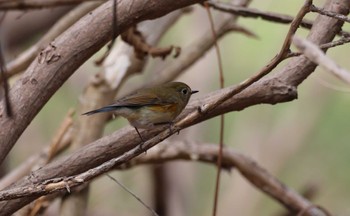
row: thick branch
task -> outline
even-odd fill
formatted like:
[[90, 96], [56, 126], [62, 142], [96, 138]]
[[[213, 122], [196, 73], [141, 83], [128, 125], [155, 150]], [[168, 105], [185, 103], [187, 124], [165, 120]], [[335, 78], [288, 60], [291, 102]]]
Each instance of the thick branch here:
[[[14, 110], [14, 114], [12, 118], [8, 118], [3, 115], [4, 109], [3, 105], [0, 106], [0, 138], [0, 164], [28, 125], [47, 101], [78, 67], [105, 44], [111, 37], [110, 21], [112, 18], [111, 11], [112, 2], [107, 2], [80, 20], [74, 25], [62, 34], [44, 50], [38, 56], [24, 74], [22, 79], [16, 82], [10, 92], [10, 98], [13, 104]], [[143, 20], [156, 18], [166, 14], [176, 9], [190, 5], [202, 1], [200, 0], [180, 0], [176, 1], [168, 0], [161, 1], [156, 3], [150, 0], [136, 0], [132, 1], [120, 1], [118, 4], [118, 34], [132, 25]]]
[[[224, 148], [222, 157], [223, 158], [222, 162], [223, 168], [235, 168], [252, 184], [265, 193], [284, 205], [285, 207], [293, 212], [300, 212], [307, 208], [310, 211], [320, 212], [315, 206], [306, 199], [286, 186], [264, 169], [256, 162], [250, 158], [229, 148]], [[145, 164], [162, 163], [175, 160], [185, 160], [206, 162], [215, 165], [218, 155], [218, 146], [211, 144], [200, 144], [181, 142], [170, 143], [169, 141], [153, 148], [146, 154], [135, 158], [127, 163], [122, 165], [122, 168], [130, 168], [139, 165]]]
[[[23, 52], [17, 57], [6, 65], [7, 67], [7, 72], [5, 75], [8, 77], [10, 77], [21, 72], [25, 70], [35, 58], [40, 51], [40, 50], [44, 48], [52, 41], [64, 31], [71, 26], [83, 16], [90, 11], [94, 9], [102, 3], [99, 2], [88, 2], [78, 6], [69, 12], [53, 25], [49, 31], [36, 43], [27, 49]], [[3, 78], [0, 74], [0, 80]]]
[[[58, 160], [32, 173], [33, 178], [27, 178], [17, 182], [13, 187], [24, 186], [36, 182], [57, 177], [77, 175], [106, 161], [124, 154], [127, 151], [137, 146], [140, 144], [140, 140], [133, 128], [127, 127], [100, 139], [75, 152], [68, 156]], [[271, 80], [258, 84], [253, 89], [248, 89], [215, 108], [212, 112], [202, 116], [194, 121], [188, 122], [186, 127], [200, 122], [212, 117], [234, 110], [240, 110], [252, 105], [262, 103], [275, 103], [292, 100], [296, 97], [295, 88], [283, 84], [275, 80]], [[197, 107], [207, 103], [213, 103], [222, 93], [231, 90], [228, 88], [210, 94], [204, 97], [192, 102], [179, 119], [185, 118], [187, 114], [197, 110]], [[150, 139], [165, 129], [165, 133], [159, 137], [152, 138], [152, 142], [144, 143], [144, 148], [148, 149], [152, 145], [154, 145], [170, 135], [168, 128], [160, 127], [141, 132], [143, 139]], [[32, 196], [6, 202], [0, 202], [0, 208], [5, 212], [12, 212], [36, 198]], [[133, 158], [136, 154], [127, 154]]]
[[96, 1], [103, 2], [107, 0], [44, 0], [46, 1], [40, 0], [13, 0], [9, 1], [1, 1], [0, 4], [0, 11], [3, 10], [18, 10], [35, 9], [39, 9], [44, 8], [61, 6], [68, 5], [75, 5], [83, 2], [94, 1]]
[[[199, 106], [205, 107], [205, 104], [214, 103], [224, 94], [232, 90], [235, 86], [218, 91], [192, 102], [179, 118], [181, 128], [189, 126], [198, 123], [207, 119], [230, 111], [243, 109], [250, 106], [262, 103], [268, 103], [273, 104], [281, 102], [289, 101], [296, 98], [296, 86], [300, 84], [315, 69], [315, 65], [303, 57], [293, 58], [284, 68], [275, 74], [250, 86], [243, 91], [215, 107], [211, 112], [201, 115], [194, 119], [186, 120], [186, 115], [197, 111]], [[138, 148], [125, 154], [123, 153], [139, 144], [139, 137], [135, 134], [134, 130], [126, 128], [116, 132], [109, 136], [100, 139], [80, 150], [62, 159], [52, 163], [35, 172], [35, 181], [40, 181], [56, 177], [76, 175], [115, 157], [122, 155], [116, 162], [121, 163], [130, 159], [141, 153]], [[325, 17], [318, 17], [308, 39], [317, 44], [321, 44], [326, 43], [332, 40], [341, 27], [342, 22]], [[144, 145], [144, 148], [149, 148], [169, 136], [170, 132], [167, 130], [155, 137], [153, 137], [165, 128], [155, 128], [141, 133], [145, 139], [153, 138]], [[0, 204], [0, 208], [8, 214], [14, 211], [19, 207], [35, 199], [35, 197], [27, 197]], [[346, 0], [341, 1], [328, 1], [326, 7], [330, 8], [336, 12], [346, 14], [349, 8]], [[29, 179], [24, 179], [15, 185], [17, 186], [24, 186], [31, 183]]]
[[[308, 200], [304, 198], [294, 191], [290, 189], [274, 177], [267, 171], [258, 165], [258, 163], [246, 156], [226, 147], [223, 151], [223, 161], [222, 165], [227, 168], [235, 167], [247, 180], [265, 193], [283, 204], [285, 207], [293, 212], [301, 212], [305, 210], [312, 212], [320, 212], [317, 207], [312, 205]], [[215, 164], [218, 156], [218, 149], [217, 145], [207, 144], [197, 144], [182, 142], [176, 142], [161, 145], [151, 150], [147, 155], [143, 155], [132, 160], [122, 166], [124, 169], [133, 167], [142, 164], [159, 163], [163, 163], [167, 161], [180, 160], [185, 160], [200, 161]], [[5, 200], [41, 194], [42, 195], [54, 192], [55, 191], [61, 191], [86, 182], [85, 181], [84, 176], [89, 176], [84, 173], [73, 178], [59, 180], [58, 182], [47, 182], [35, 184], [29, 187], [16, 188], [12, 190], [6, 191], [0, 193], [0, 200]]]

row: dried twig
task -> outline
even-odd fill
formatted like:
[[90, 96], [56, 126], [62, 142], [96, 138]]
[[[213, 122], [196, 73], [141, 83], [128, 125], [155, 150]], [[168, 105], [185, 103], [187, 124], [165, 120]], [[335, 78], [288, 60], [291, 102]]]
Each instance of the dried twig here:
[[[21, 53], [18, 57], [11, 61], [7, 65], [7, 71], [5, 75], [9, 78], [15, 75], [20, 73], [26, 69], [35, 58], [41, 50], [45, 47], [60, 34], [67, 29], [72, 25], [84, 15], [95, 8], [101, 4], [100, 2], [87, 2], [78, 6], [69, 12], [54, 24], [48, 32], [36, 43]], [[0, 82], [3, 76], [0, 74]]]
[[[221, 171], [222, 162], [222, 158], [224, 143], [224, 115], [220, 115], [220, 136], [218, 156], [217, 163], [217, 171], [215, 187], [213, 210], [212, 215], [215, 216], [217, 213], [218, 200], [220, 183]], [[205, 2], [204, 5], [207, 11], [212, 32], [214, 43], [214, 47], [215, 47], [219, 70], [219, 74], [220, 88], [223, 89], [224, 87], [224, 75], [221, 56], [220, 49], [217, 42], [217, 36], [215, 30], [215, 26], [211, 12], [207, 2]]]
[[309, 41], [301, 38], [297, 36], [294, 36], [293, 40], [293, 44], [311, 61], [319, 65], [326, 70], [330, 72], [341, 80], [348, 84], [350, 84], [350, 72], [345, 69], [338, 66], [331, 58], [327, 57], [323, 51], [316, 45]]
[[[285, 24], [289, 24], [293, 21], [294, 17], [289, 15], [280, 14], [280, 13], [269, 12], [265, 12], [258, 9], [252, 8], [242, 7], [238, 6], [228, 3], [210, 0], [206, 2], [208, 3], [208, 5], [217, 10], [245, 17], [258, 18], [260, 18], [264, 20], [276, 22]], [[302, 22], [301, 20], [300, 26], [310, 29], [312, 26], [312, 21], [307, 20], [303, 20]]]
[[144, 206], [155, 216], [159, 216], [151, 207], [144, 202], [143, 202], [141, 198], [140, 198], [134, 193], [119, 181], [107, 173], [106, 175], [113, 181], [116, 183], [126, 191], [130, 194], [138, 201]]
[[[107, 2], [91, 13], [91, 16], [86, 16], [79, 20], [75, 25], [68, 29], [63, 33], [47, 48], [51, 56], [58, 55], [61, 57], [57, 61], [48, 63], [35, 60], [26, 71], [21, 80], [17, 81], [11, 89], [10, 95], [17, 95], [12, 99], [13, 111], [20, 115], [14, 115], [11, 119], [4, 117], [0, 117], [0, 143], [0, 163], [1, 163], [24, 130], [48, 100], [75, 71], [76, 69], [111, 39], [111, 29], [107, 27], [112, 16], [109, 12], [112, 6], [112, 2]], [[118, 7], [118, 13], [121, 16], [118, 21], [119, 31], [122, 31], [134, 24], [147, 19], [153, 19], [164, 15], [174, 10], [197, 3], [202, 2], [202, 0], [176, 0], [178, 1], [165, 0], [161, 1], [156, 4], [148, 4], [147, 2], [152, 0], [134, 1], [124, 1]], [[0, 105], [0, 112], [4, 111], [4, 107]], [[54, 50], [49, 48], [55, 47]], [[25, 106], [19, 105], [20, 104], [25, 104]]]
[[[39, 168], [43, 166], [48, 159], [53, 157], [59, 154], [69, 147], [72, 141], [73, 133], [72, 126], [67, 129], [67, 125], [70, 125], [72, 121], [72, 116], [68, 113], [61, 125], [57, 133], [54, 137], [57, 137], [52, 140], [52, 143], [58, 143], [54, 145], [56, 150], [52, 151], [52, 145], [46, 147], [36, 154], [30, 157], [1, 179], [0, 184], [0, 190], [4, 188], [17, 181], [24, 176], [29, 174], [30, 172]], [[58, 134], [62, 134], [62, 131], [66, 131], [63, 136]], [[59, 139], [55, 139], [59, 137]]]
[[[292, 37], [298, 28], [300, 23], [305, 15], [309, 12], [309, 8], [312, 3], [312, 0], [306, 0], [304, 4], [291, 24], [290, 28], [287, 34], [281, 49], [279, 53], [270, 61], [270, 63], [260, 70], [258, 73], [242, 82], [230, 91], [223, 94], [220, 97], [215, 103], [207, 104], [199, 108], [197, 112], [194, 112], [188, 115], [183, 121], [188, 121], [191, 119], [196, 119], [200, 115], [205, 114], [209, 112], [217, 106], [221, 104], [229, 98], [241, 92], [248, 87], [254, 83], [259, 80], [274, 69], [277, 65], [287, 57], [290, 50], [291, 41]], [[181, 121], [179, 124], [181, 125]]]
[[[87, 85], [84, 92], [80, 97], [81, 98], [79, 106], [78, 113], [82, 113], [88, 110], [96, 109], [108, 104], [112, 103], [121, 86], [127, 78], [142, 70], [148, 58], [138, 59], [132, 47], [121, 40], [112, 47], [109, 54], [103, 63], [105, 69], [96, 74]], [[84, 116], [80, 116], [75, 123], [76, 129], [76, 135], [71, 150], [73, 151], [101, 137], [103, 134], [104, 127], [108, 120], [108, 115], [97, 115], [90, 118]], [[169, 14], [159, 19], [152, 21], [143, 22], [139, 24], [141, 30], [148, 44], [155, 45], [161, 37], [184, 12], [180, 10]], [[81, 208], [71, 209], [77, 205], [63, 205], [63, 208], [71, 208], [67, 211], [79, 214], [75, 211], [81, 211]], [[71, 203], [73, 200], [76, 201], [79, 194], [76, 195], [72, 201], [69, 196], [64, 198], [63, 203]], [[86, 193], [82, 193], [82, 196], [86, 196]], [[82, 199], [86, 201], [88, 199]]]
[[314, 12], [330, 17], [338, 19], [342, 21], [350, 23], [350, 18], [344, 15], [330, 11], [325, 10], [321, 8], [319, 8], [314, 5], [313, 4], [310, 8], [310, 11]]
[[[335, 41], [331, 41], [331, 42], [319, 45], [319, 48], [323, 50], [326, 49], [327, 51], [327, 49], [343, 45], [343, 44], [350, 43], [350, 37], [344, 37], [340, 38], [341, 39]], [[300, 52], [290, 52], [286, 58], [294, 57], [302, 55], [302, 53]]]
[[138, 31], [136, 26], [133, 26], [121, 34], [121, 38], [127, 43], [134, 47], [134, 50], [136, 55], [139, 59], [143, 59], [145, 56], [150, 55], [153, 57], [160, 57], [164, 59], [175, 49], [176, 52], [174, 56], [178, 56], [181, 49], [178, 47], [171, 46], [167, 47], [159, 48], [161, 47], [154, 47], [148, 44], [145, 40], [140, 31]]
[[72, 118], [75, 112], [74, 109], [70, 109], [67, 114], [59, 129], [53, 139], [51, 144], [50, 145], [50, 149], [47, 156], [47, 159], [45, 164], [49, 163], [57, 154], [58, 150], [59, 152], [60, 143], [62, 143], [62, 141], [65, 135], [71, 127], [73, 124], [73, 120]]
[[[52, 140], [51, 144], [50, 144], [48, 153], [42, 158], [43, 160], [37, 162], [36, 167], [40, 167], [47, 164], [64, 149], [62, 147], [63, 140], [67, 134], [69, 130], [73, 129], [72, 128], [73, 122], [74, 109], [70, 109], [66, 115], [66, 116], [60, 127], [55, 135]], [[32, 216], [38, 215], [39, 212], [43, 211], [43, 209], [47, 207], [50, 200], [53, 200], [49, 197], [41, 197], [29, 206], [27, 206], [28, 208], [29, 215]], [[69, 146], [64, 146], [65, 148]]]
[[75, 5], [84, 2], [92, 1], [103, 2], [107, 0], [55, 0], [51, 1], [33, 0], [12, 0], [10, 1], [1, 1], [0, 4], [0, 11], [3, 10], [20, 10], [35, 9], [39, 9], [53, 7], [68, 5]]
[[[259, 164], [246, 156], [226, 147], [223, 152], [223, 164], [227, 167], [234, 167], [251, 183], [268, 195], [282, 203], [285, 207], [293, 212], [300, 212], [306, 210], [304, 215], [325, 215], [322, 210], [312, 204], [307, 200], [280, 182], [263, 168], [258, 165]], [[173, 160], [189, 160], [209, 162], [215, 164], [218, 156], [218, 149], [217, 145], [207, 144], [198, 144], [182, 142], [177, 142], [176, 145], [174, 143], [151, 150], [149, 154], [135, 159], [128, 164], [132, 166], [150, 163], [162, 163]], [[120, 159], [116, 158], [100, 166], [79, 175], [66, 178], [51, 179], [40, 183], [34, 184], [29, 187], [16, 188], [11, 190], [0, 192], [0, 200], [11, 199], [32, 195], [41, 195], [63, 190], [69, 189], [92, 179], [97, 174], [101, 174], [107, 171], [105, 167], [113, 168], [111, 161], [117, 162]], [[137, 147], [136, 149], [141, 150]]]
[[[298, 57], [293, 59], [282, 69], [269, 77], [254, 84], [239, 94], [218, 105], [210, 112], [200, 116], [196, 119], [183, 120], [177, 123], [178, 128], [188, 126], [229, 111], [245, 109], [245, 107], [261, 103], [269, 103], [273, 104], [281, 102], [289, 101], [296, 98], [296, 86], [300, 84], [315, 68], [314, 64], [302, 57]], [[139, 144], [139, 139], [130, 128], [116, 132], [109, 136], [96, 141], [85, 148], [51, 164], [35, 172], [36, 179], [40, 181], [60, 176], [68, 176], [80, 173], [109, 159], [122, 154], [127, 150]], [[319, 44], [325, 43], [330, 41], [340, 29], [342, 22], [332, 19], [324, 19], [321, 17], [315, 21], [315, 26], [310, 34], [310, 38], [315, 42]], [[179, 118], [180, 119], [198, 109], [198, 106], [204, 107], [208, 104], [216, 103], [221, 96], [231, 91], [236, 87], [231, 87], [211, 94], [204, 97], [199, 100], [191, 102], [189, 106]], [[2, 212], [9, 214], [20, 207], [36, 198], [34, 197], [27, 197], [11, 201], [0, 203]], [[147, 131], [142, 131], [142, 136], [146, 139], [154, 136], [164, 129], [167, 129], [158, 136], [146, 143], [148, 148], [160, 141], [170, 132], [167, 128], [155, 128]], [[334, 8], [334, 10], [343, 12], [345, 14], [348, 9], [348, 4], [344, 1], [336, 2], [328, 1], [327, 6]], [[17, 183], [17, 186], [24, 186], [30, 182], [25, 179]], [[123, 156], [131, 158], [136, 156], [135, 152], [129, 152]], [[66, 165], [71, 168], [65, 169]]]
[[[259, 9], [243, 7], [237, 6], [229, 3], [214, 1], [215, 0], [211, 0], [207, 1], [209, 5], [215, 9], [225, 12], [245, 17], [256, 18], [260, 18], [264, 20], [280, 23], [284, 24], [288, 24], [292, 22], [294, 18], [293, 16], [272, 12], [267, 12], [259, 10]], [[302, 20], [299, 26], [309, 29], [311, 29], [313, 22], [309, 20]], [[325, 10], [316, 11], [316, 7], [312, 5], [309, 9], [315, 12], [322, 12]], [[338, 34], [346, 36], [350, 36], [350, 33], [342, 31], [338, 33]], [[340, 14], [334, 13], [333, 14], [337, 16], [335, 17], [340, 17], [345, 21], [344, 17], [347, 17]], [[331, 11], [330, 14], [332, 14]]]
[[[7, 72], [5, 60], [3, 54], [2, 46], [1, 45], [1, 40], [0, 43], [0, 76], [3, 77], [3, 81], [2, 79], [0, 83], [0, 88], [2, 85], [4, 92], [4, 101], [3, 99], [6, 115], [9, 117], [11, 117], [13, 113], [12, 112], [11, 102], [9, 96], [9, 87], [8, 78], [6, 75]], [[0, 23], [1, 25], [1, 21]], [[0, 98], [1, 100], [1, 96]]]

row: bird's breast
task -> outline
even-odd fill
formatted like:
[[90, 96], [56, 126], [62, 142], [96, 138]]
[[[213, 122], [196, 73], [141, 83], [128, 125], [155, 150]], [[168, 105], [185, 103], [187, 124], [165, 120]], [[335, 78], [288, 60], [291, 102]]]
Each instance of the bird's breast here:
[[154, 126], [156, 124], [163, 123], [167, 123], [172, 121], [176, 118], [179, 113], [178, 112], [177, 105], [175, 104], [170, 104], [166, 105], [159, 105], [141, 106], [143, 107], [128, 109], [130, 108], [124, 108], [122, 112], [119, 113], [128, 120], [132, 126], [139, 128], [150, 128]]

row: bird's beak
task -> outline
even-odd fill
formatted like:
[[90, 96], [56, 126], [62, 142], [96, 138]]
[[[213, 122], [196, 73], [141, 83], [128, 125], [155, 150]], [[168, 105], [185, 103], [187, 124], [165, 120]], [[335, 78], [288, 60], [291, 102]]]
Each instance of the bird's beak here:
[[192, 94], [198, 93], [200, 91], [194, 90], [192, 90], [191, 93]]

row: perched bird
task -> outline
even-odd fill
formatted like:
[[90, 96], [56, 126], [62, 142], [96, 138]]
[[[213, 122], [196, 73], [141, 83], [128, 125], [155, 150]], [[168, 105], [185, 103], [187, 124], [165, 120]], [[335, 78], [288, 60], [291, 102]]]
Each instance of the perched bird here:
[[112, 112], [117, 115], [119, 115], [127, 119], [132, 126], [134, 127], [142, 142], [145, 142], [138, 130], [138, 128], [148, 129], [153, 127], [156, 125], [167, 124], [171, 125], [173, 121], [181, 112], [185, 107], [190, 99], [191, 95], [198, 92], [191, 89], [187, 84], [180, 82], [171, 82], [168, 83], [141, 89], [133, 93], [118, 100], [113, 104], [94, 110], [85, 113], [82, 115], [90, 115], [102, 112]]

